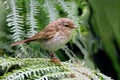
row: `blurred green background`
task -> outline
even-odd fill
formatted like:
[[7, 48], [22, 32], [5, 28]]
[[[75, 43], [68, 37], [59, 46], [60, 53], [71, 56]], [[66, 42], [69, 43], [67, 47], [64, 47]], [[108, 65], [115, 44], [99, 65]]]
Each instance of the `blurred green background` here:
[[117, 76], [120, 77], [120, 15], [119, 17], [120, 13], [120, 4], [119, 6], [120, 1], [118, 0], [113, 0], [115, 1], [111, 0], [89, 0], [90, 5], [91, 9], [91, 15], [90, 20], [91, 28], [93, 32], [94, 36], [95, 36], [100, 40], [100, 44], [102, 44], [102, 47], [99, 47], [99, 49], [97, 53], [96, 55], [95, 53], [94, 59], [95, 57], [95, 62], [97, 62], [102, 72], [103, 72], [109, 75], [114, 76], [115, 80], [118, 80]]

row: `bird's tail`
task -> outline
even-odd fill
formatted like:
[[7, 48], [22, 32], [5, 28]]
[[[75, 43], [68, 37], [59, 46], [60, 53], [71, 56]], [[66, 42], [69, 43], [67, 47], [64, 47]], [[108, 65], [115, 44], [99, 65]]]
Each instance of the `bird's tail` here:
[[32, 38], [28, 38], [30, 39], [27, 39], [15, 42], [10, 45], [10, 46], [14, 46], [25, 43], [33, 41], [34, 41], [36, 40]]

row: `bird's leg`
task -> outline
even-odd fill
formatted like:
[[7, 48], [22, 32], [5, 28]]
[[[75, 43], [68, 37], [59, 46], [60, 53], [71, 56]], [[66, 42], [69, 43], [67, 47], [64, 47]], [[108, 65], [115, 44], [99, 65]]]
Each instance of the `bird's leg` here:
[[50, 57], [51, 58], [50, 62], [54, 62], [60, 64], [60, 60], [58, 60], [55, 56], [53, 52], [49, 51]]

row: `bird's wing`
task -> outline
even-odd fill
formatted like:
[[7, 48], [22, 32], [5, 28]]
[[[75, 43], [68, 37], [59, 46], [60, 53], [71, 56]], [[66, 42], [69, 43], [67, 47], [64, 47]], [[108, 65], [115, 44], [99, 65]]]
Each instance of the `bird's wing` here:
[[54, 37], [54, 35], [55, 35], [57, 31], [55, 27], [46, 27], [44, 31], [45, 33], [42, 38], [43, 39], [48, 39]]
[[36, 34], [32, 37], [30, 38], [35, 40], [39, 39], [37, 40], [44, 39], [49, 39], [53, 37], [55, 36], [53, 35], [55, 35], [57, 31], [55, 27], [46, 27], [46, 28]]

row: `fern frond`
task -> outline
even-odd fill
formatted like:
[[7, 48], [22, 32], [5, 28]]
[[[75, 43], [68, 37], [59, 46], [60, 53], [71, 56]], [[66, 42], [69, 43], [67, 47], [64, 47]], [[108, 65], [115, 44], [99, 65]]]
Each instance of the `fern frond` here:
[[[111, 80], [111, 78], [99, 72], [97, 73], [96, 73], [99, 77], [100, 79], [100, 77], [104, 80]], [[113, 79], [112, 78], [112, 80], [113, 80]]]
[[[88, 54], [89, 56], [87, 49], [86, 51], [86, 47], [82, 46], [79, 42], [79, 39], [74, 42], [76, 45], [81, 51], [84, 55], [85, 60], [87, 57], [88, 59]], [[86, 45], [85, 43], [84, 45]]]
[[[6, 79], [9, 79], [7, 80], [12, 79], [14, 80], [22, 78], [22, 80], [24, 80], [26, 76], [27, 78], [32, 77], [33, 77], [38, 75], [43, 77], [42, 79], [44, 79], [44, 78], [44, 74], [46, 77], [45, 73], [46, 74], [50, 73], [48, 74], [58, 72], [62, 69], [60, 67], [56, 67], [52, 66], [53, 67], [47, 67], [44, 65], [45, 66], [37, 65], [32, 65], [34, 66], [30, 66], [29, 68], [20, 69], [16, 71], [13, 72], [15, 73], [11, 73], [11, 74], [6, 76]], [[45, 68], [44, 69], [44, 67], [45, 67]], [[36, 73], [37, 73], [37, 74], [36, 75]], [[50, 76], [50, 75], [49, 74], [49, 76]], [[53, 76], [54, 76], [54, 75], [53, 74]], [[42, 75], [43, 75], [43, 76], [42, 76]]]
[[15, 0], [11, 0], [9, 1], [10, 3], [10, 7], [11, 11], [7, 16], [8, 27], [9, 25], [11, 28], [11, 32], [15, 33], [13, 35], [13, 39], [16, 41], [21, 40], [21, 35], [23, 34], [22, 30], [21, 23], [23, 23], [21, 19], [22, 19], [22, 16], [19, 15], [19, 11], [16, 5]]
[[[24, 80], [28, 79], [32, 80], [30, 79], [37, 80], [59, 80], [57, 79], [62, 80], [92, 80], [90, 79], [95, 80], [101, 80], [99, 79], [103, 80], [105, 79], [109, 80], [113, 80], [109, 77], [105, 76], [99, 72], [91, 70], [85, 67], [84, 67], [77, 63], [73, 63], [61, 62], [61, 64], [57, 64], [52, 62], [51, 63], [49, 59], [39, 58], [27, 58], [23, 59], [15, 58], [10, 58], [4, 59], [6, 58], [0, 58], [0, 72], [1, 70], [4, 75], [0, 74], [1, 75], [3, 76], [0, 76], [0, 79], [5, 80]], [[14, 67], [16, 66], [19, 66], [19, 68]], [[10, 66], [7, 68], [5, 67]]]
[[[19, 11], [21, 10], [18, 10], [22, 8], [18, 8], [16, 5], [16, 0], [11, 0], [9, 1], [10, 7], [10, 12], [7, 16], [7, 20], [5, 20], [9, 23], [7, 24], [9, 28], [10, 27], [11, 27], [10, 30], [13, 34], [12, 36], [15, 42], [18, 41], [22, 40], [23, 31], [22, 30], [23, 28], [22, 27], [23, 19], [22, 21], [22, 17], [23, 16], [19, 15]], [[22, 46], [24, 45], [21, 45], [19, 46], [22, 52], [26, 53], [26, 51], [24, 47]]]
[[66, 71], [62, 72], [57, 72], [50, 74], [45, 75], [40, 78], [34, 80], [43, 80], [41, 79], [49, 80], [54, 79], [52, 80], [57, 79], [61, 79], [65, 77], [69, 77], [70, 75], [71, 73], [72, 75], [72, 72], [68, 72], [67, 70], [67, 72]]
[[61, 49], [64, 50], [66, 55], [69, 57], [71, 61], [76, 61], [76, 59], [78, 63], [79, 61], [77, 57], [72, 50], [69, 49], [67, 45], [63, 48]]
[[59, 18], [59, 15], [57, 9], [55, 7], [54, 3], [49, 0], [45, 0], [45, 2], [44, 6], [46, 10], [44, 11], [47, 11], [48, 15], [48, 18], [50, 19], [50, 23], [51, 22]]
[[38, 32], [34, 29], [37, 29], [37, 23], [38, 25], [36, 18], [35, 17], [39, 11], [38, 12], [37, 6], [38, 8], [38, 2], [35, 0], [30, 0], [29, 6], [29, 10], [27, 14], [27, 26], [28, 24], [30, 28], [28, 30], [28, 36], [31, 37], [35, 34]]
[[12, 66], [17, 65], [21, 66], [23, 63], [18, 61], [15, 61], [15, 59], [11, 59], [9, 62], [9, 59], [3, 60], [5, 61], [1, 60], [4, 58], [0, 58], [0, 65], [1, 69], [0, 70], [2, 71], [6, 71], [3, 73], [6, 73]]

